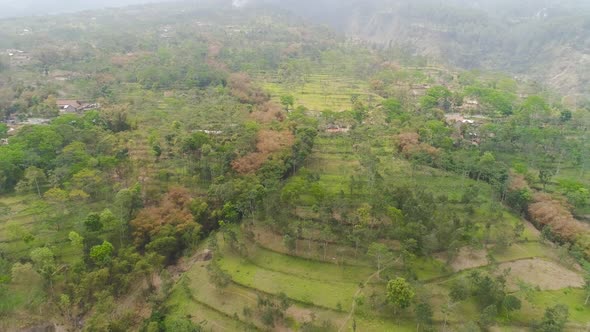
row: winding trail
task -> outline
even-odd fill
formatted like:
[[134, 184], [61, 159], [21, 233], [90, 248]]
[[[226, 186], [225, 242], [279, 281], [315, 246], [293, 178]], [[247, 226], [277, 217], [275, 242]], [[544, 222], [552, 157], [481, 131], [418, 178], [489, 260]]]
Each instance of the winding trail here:
[[351, 309], [348, 315], [338, 330], [338, 332], [342, 332], [345, 328], [347, 324], [354, 314], [354, 312], [356, 308], [356, 300], [362, 291], [372, 279], [376, 276], [377, 276], [386, 268], [391, 264], [397, 263], [401, 257], [401, 256], [394, 261], [389, 262], [389, 263], [384, 265], [380, 270], [378, 270], [372, 274], [363, 282], [362, 287], [359, 286], [353, 297], [351, 308]]

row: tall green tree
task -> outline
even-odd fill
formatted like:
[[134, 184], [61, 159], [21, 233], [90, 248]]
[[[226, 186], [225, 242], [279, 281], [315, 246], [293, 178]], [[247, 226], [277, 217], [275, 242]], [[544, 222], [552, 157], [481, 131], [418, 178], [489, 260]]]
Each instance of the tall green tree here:
[[496, 305], [490, 305], [483, 309], [483, 310], [480, 315], [479, 324], [485, 329], [486, 329], [493, 325], [495, 321], [498, 314], [498, 310]]
[[391, 253], [385, 244], [374, 242], [369, 247], [367, 254], [373, 258], [376, 264], [378, 277], [380, 278], [380, 273], [382, 269], [382, 264], [387, 261], [392, 257]]
[[284, 95], [280, 97], [280, 101], [283, 106], [284, 106], [286, 111], [287, 111], [294, 106], [294, 101], [295, 103], [294, 97], [291, 95]]
[[387, 283], [386, 296], [387, 301], [394, 306], [395, 310], [408, 308], [411, 304], [415, 294], [413, 287], [402, 277], [397, 277], [396, 279], [392, 279]]
[[3, 138], [7, 137], [7, 134], [9, 129], [7, 125], [3, 123], [0, 123], [0, 139]]
[[51, 289], [53, 286], [53, 281], [57, 272], [58, 267], [55, 260], [55, 256], [52, 250], [46, 247], [42, 247], [34, 249], [30, 252], [30, 256], [34, 266], [38, 273], [43, 277]]
[[415, 310], [416, 319], [417, 323], [417, 331], [420, 332], [422, 327], [432, 325], [433, 319], [433, 313], [432, 306], [427, 302], [421, 302], [416, 305]]
[[553, 306], [546, 309], [545, 313], [542, 321], [538, 328], [539, 332], [560, 332], [565, 330], [565, 326], [568, 320], [569, 316], [569, 311], [568, 307], [562, 304], [558, 304]]
[[90, 250], [89, 255], [96, 265], [103, 267], [107, 265], [111, 262], [113, 256], [114, 248], [112, 244], [107, 241], [103, 241], [103, 243], [99, 245], [93, 246]]

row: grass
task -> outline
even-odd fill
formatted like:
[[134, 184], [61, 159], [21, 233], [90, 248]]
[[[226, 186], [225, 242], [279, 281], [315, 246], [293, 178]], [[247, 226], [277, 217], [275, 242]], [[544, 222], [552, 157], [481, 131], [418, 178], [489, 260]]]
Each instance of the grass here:
[[175, 317], [184, 318], [189, 317], [195, 323], [200, 323], [206, 330], [215, 331], [257, 331], [259, 329], [243, 322], [235, 319], [217, 311], [217, 310], [198, 302], [192, 301], [184, 296], [180, 291], [176, 291], [172, 294], [168, 304], [174, 307], [174, 314], [170, 317]]
[[525, 322], [533, 320], [539, 321], [542, 317], [545, 308], [560, 304], [566, 305], [569, 309], [569, 323], [586, 325], [589, 321], [590, 313], [590, 305], [583, 305], [587, 295], [583, 289], [577, 289], [567, 288], [562, 290], [552, 291], [536, 291], [532, 293], [527, 297], [524, 293], [520, 292], [519, 295], [523, 298], [527, 298], [527, 301], [523, 300], [523, 306], [522, 310], [514, 314], [515, 320]]
[[296, 276], [303, 278], [317, 281], [357, 283], [363, 281], [374, 272], [374, 269], [363, 266], [339, 265], [315, 261], [294, 256], [283, 255], [263, 248], [257, 247], [248, 250], [248, 260], [261, 268], [268, 270]]
[[[223, 288], [216, 287], [210, 280], [207, 269], [209, 262], [200, 261], [191, 265], [189, 269], [181, 278], [174, 287], [173, 292], [165, 304], [171, 309], [173, 315], [192, 316], [194, 320], [205, 320], [210, 323], [206, 326], [216, 330], [245, 331], [251, 329], [265, 330], [266, 326], [259, 320], [252, 316], [246, 316], [244, 312], [245, 307], [255, 312], [259, 296], [268, 296], [264, 292], [260, 292], [251, 287], [246, 287], [234, 282]], [[318, 318], [330, 319], [325, 315], [325, 311], [318, 310]]]
[[35, 195], [26, 195], [11, 195], [0, 198], [0, 203], [7, 208], [7, 212], [0, 216], [0, 246], [4, 252], [11, 253], [20, 252], [29, 248], [33, 245], [25, 243], [21, 238], [22, 234], [28, 232], [35, 237], [33, 243], [51, 244], [60, 242], [62, 237], [70, 231], [76, 229], [74, 219], [77, 213], [74, 213], [61, 221], [62, 226], [59, 232], [55, 225], [48, 223], [47, 220], [56, 209], [48, 205], [39, 205], [43, 202]]
[[412, 261], [412, 268], [416, 275], [419, 280], [428, 280], [443, 276], [449, 273], [445, 268], [445, 265], [441, 262], [435, 259], [431, 258], [417, 258]]
[[264, 269], [246, 260], [234, 255], [225, 254], [219, 262], [220, 267], [231, 275], [234, 282], [244, 286], [258, 289], [263, 292], [273, 294], [285, 293], [288, 297], [297, 301], [332, 309], [339, 309], [339, 303], [342, 308], [348, 308], [352, 302], [355, 293], [357, 289], [358, 284], [349, 282], [325, 281], [309, 280], [304, 277]]
[[284, 245], [282, 236], [273, 233], [261, 227], [255, 226], [256, 240], [257, 246], [276, 253], [291, 256], [294, 254], [298, 257], [307, 260], [319, 262], [327, 262], [334, 267], [334, 258], [342, 264], [360, 267], [366, 269], [373, 266], [371, 260], [359, 250], [355, 255], [355, 249], [344, 244], [337, 244], [333, 243], [328, 245], [326, 249], [326, 259], [324, 259], [324, 252], [323, 243], [319, 241], [314, 241], [318, 236], [316, 230], [312, 228], [304, 230], [304, 235], [306, 239], [297, 240], [297, 245], [299, 249], [297, 253], [290, 253]]
[[[322, 326], [323, 331], [336, 331], [345, 321], [359, 282], [337, 281], [360, 277], [365, 280], [370, 270], [364, 267], [344, 267], [283, 255], [260, 248], [250, 252], [259, 263], [283, 272], [271, 271], [249, 262], [228, 250], [223, 250], [223, 257], [217, 258], [221, 267], [230, 273], [233, 282], [223, 289], [217, 288], [210, 282], [207, 271], [207, 262], [195, 262], [176, 285], [166, 303], [172, 316], [189, 317], [196, 322], [205, 322], [205, 328], [214, 331], [229, 330], [233, 331], [268, 330], [259, 319], [256, 307], [258, 297], [283, 292], [293, 301], [287, 313], [285, 324], [297, 331], [301, 326], [302, 320], [313, 319], [315, 326]], [[414, 331], [414, 325], [405, 319], [393, 320], [371, 314], [363, 313], [355, 316], [354, 321], [359, 331]], [[346, 322], [346, 330], [351, 330], [353, 323], [353, 318]], [[308, 278], [313, 276], [331, 279], [322, 281]], [[244, 308], [249, 308], [251, 312], [247, 317], [244, 313]], [[383, 285], [375, 285], [382, 289]]]
[[[356, 318], [357, 328], [358, 331], [373, 331], [378, 332], [383, 331], [408, 332], [412, 332], [417, 330], [414, 324], [403, 320], [394, 321], [388, 320], [378, 317], [368, 317], [363, 319]], [[350, 331], [352, 328], [352, 323], [348, 324]]]
[[[489, 216], [489, 211], [500, 209], [502, 222], [499, 227], [511, 227], [523, 222], [522, 218], [501, 206], [492, 206], [492, 187], [484, 182], [478, 182], [458, 175], [427, 167], [413, 168], [411, 164], [405, 160], [395, 157], [385, 136], [384, 143], [375, 149], [380, 159], [379, 168], [386, 182], [392, 184], [423, 188], [437, 197], [446, 196], [451, 206], [456, 207], [456, 213], [463, 218], [470, 218], [480, 226], [477, 236], [484, 239], [486, 230], [483, 225]], [[331, 194], [336, 195], [342, 191], [349, 197], [350, 176], [360, 172], [359, 156], [352, 150], [352, 140], [347, 134], [318, 137], [314, 151], [306, 166], [310, 172], [319, 174], [319, 182]], [[541, 317], [544, 308], [559, 299], [570, 307], [572, 322], [580, 323], [587, 321], [590, 316], [587, 308], [580, 308], [581, 290], [568, 289], [555, 292], [536, 292], [536, 307], [524, 305], [522, 312], [508, 318], [500, 318], [501, 325], [500, 330], [518, 330], [518, 327], [510, 326], [510, 322], [519, 325], [531, 323], [531, 317], [535, 319]], [[454, 273], [449, 269], [445, 269], [444, 263], [431, 258], [415, 258], [412, 263], [412, 269], [418, 279], [427, 282], [425, 288], [432, 291], [429, 296], [435, 309], [435, 317], [440, 323], [443, 319], [441, 308], [447, 302], [449, 281], [468, 274], [470, 270]], [[508, 262], [537, 257], [556, 260], [556, 254], [551, 247], [539, 242], [539, 233], [531, 227], [526, 227], [523, 236], [524, 242], [514, 244], [503, 251], [492, 253], [497, 263]], [[480, 312], [475, 299], [471, 298], [457, 305], [447, 319], [456, 327], [465, 322], [478, 320]], [[465, 191], [470, 185], [478, 188], [479, 194], [475, 200], [473, 212], [463, 211], [461, 201]], [[384, 291], [383, 284], [375, 284], [367, 288], [364, 293], [372, 290], [380, 294]], [[367, 194], [361, 191], [356, 193], [355, 201], [362, 201]], [[373, 311], [363, 305], [362, 314], [367, 314]], [[483, 266], [476, 269], [488, 270], [491, 266]], [[393, 327], [392, 331], [399, 330]]]
[[275, 77], [265, 77], [262, 87], [271, 94], [273, 100], [280, 101], [280, 96], [287, 95], [294, 95], [296, 106], [301, 105], [311, 110], [322, 111], [326, 110], [337, 111], [351, 110], [353, 106], [351, 96], [355, 95], [359, 96], [359, 100], [366, 102], [374, 102], [382, 98], [373, 94], [366, 83], [357, 81], [351, 78], [341, 77], [331, 74], [313, 74], [307, 76], [304, 84], [297, 86], [291, 86], [279, 83]]
[[551, 256], [551, 248], [548, 246], [538, 242], [528, 242], [524, 243], [520, 243], [514, 244], [508, 248], [504, 251], [497, 253], [493, 253], [494, 258], [499, 262], [505, 262], [518, 260], [527, 258], [540, 257], [546, 257]]
[[[185, 316], [190, 315], [196, 320], [205, 320], [212, 323], [213, 326], [222, 327], [226, 330], [232, 326], [243, 328], [249, 326], [239, 318], [243, 311], [244, 307], [255, 306], [257, 299], [256, 295], [235, 285], [230, 285], [226, 288], [222, 290], [218, 290], [214, 285], [209, 283], [206, 267], [206, 262], [194, 264], [186, 273], [175, 287], [166, 304], [172, 311], [176, 315], [181, 315]], [[185, 282], [187, 287], [182, 287]], [[238, 315], [237, 320], [234, 314]], [[246, 318], [242, 314], [242, 319]]]
[[361, 164], [352, 152], [352, 143], [348, 137], [317, 137], [314, 147], [314, 152], [307, 162], [306, 167], [309, 170], [320, 174], [320, 182], [327, 191], [332, 194], [337, 194], [342, 191], [349, 193], [351, 176], [357, 174]]

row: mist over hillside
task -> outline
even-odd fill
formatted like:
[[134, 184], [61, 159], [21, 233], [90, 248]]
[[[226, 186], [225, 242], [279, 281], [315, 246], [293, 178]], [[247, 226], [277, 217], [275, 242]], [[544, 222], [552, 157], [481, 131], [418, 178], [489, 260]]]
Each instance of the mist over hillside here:
[[[399, 48], [416, 55], [426, 56], [432, 62], [468, 69], [481, 69], [506, 72], [518, 77], [536, 80], [566, 95], [590, 96], [590, 2], [581, 0], [525, 0], [521, 1], [503, 0], [451, 0], [447, 1], [431, 0], [296, 0], [193, 0], [185, 2], [190, 5], [207, 3], [208, 6], [259, 9], [272, 9], [302, 17], [313, 22], [330, 26], [352, 38], [365, 41], [380, 47]], [[84, 10], [159, 2], [167, 2], [160, 0], [85, 1], [65, 0], [0, 0], [0, 18], [5, 17], [54, 14]]]
[[483, 0], [477, 1], [455, 0], [446, 1], [424, 0], [413, 1], [397, 0], [337, 1], [333, 0], [299, 1], [252, 0], [249, 5], [272, 5], [286, 9], [319, 23], [327, 24], [344, 32], [350, 37], [368, 41], [384, 47], [398, 47], [446, 64], [469, 69], [487, 69], [504, 71], [540, 81], [561, 92], [570, 95], [589, 95], [590, 66], [590, 2], [574, 0], [517, 1], [501, 0]]
[[78, 11], [111, 7], [120, 7], [148, 3], [165, 2], [161, 0], [93, 0], [88, 1], [72, 0], [0, 0], [0, 18], [24, 16], [42, 15], [77, 12]]

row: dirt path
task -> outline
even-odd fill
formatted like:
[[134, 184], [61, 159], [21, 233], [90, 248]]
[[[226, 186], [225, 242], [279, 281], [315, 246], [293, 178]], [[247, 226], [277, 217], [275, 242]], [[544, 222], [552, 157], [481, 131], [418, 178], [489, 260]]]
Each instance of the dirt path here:
[[[346, 325], [351, 318], [354, 313], [356, 306], [356, 299], [360, 294], [362, 292], [362, 288], [360, 286], [355, 293], [353, 297], [353, 299], [350, 312], [344, 321], [341, 325], [338, 331], [339, 332], [343, 331], [343, 330], [346, 326]], [[371, 275], [365, 280], [363, 284], [363, 288], [377, 275], [384, 269], [377, 271]]]
[[362, 291], [374, 277], [378, 275], [386, 268], [390, 265], [397, 263], [401, 257], [401, 256], [394, 261], [389, 262], [389, 263], [384, 265], [384, 267], [379, 270], [378, 270], [372, 274], [363, 282], [362, 287], [359, 286], [353, 297], [353, 299], [350, 312], [344, 321], [341, 325], [338, 331], [338, 332], [342, 332], [345, 328], [348, 322], [352, 317], [356, 308], [356, 300]]

